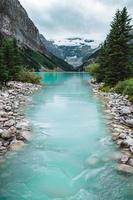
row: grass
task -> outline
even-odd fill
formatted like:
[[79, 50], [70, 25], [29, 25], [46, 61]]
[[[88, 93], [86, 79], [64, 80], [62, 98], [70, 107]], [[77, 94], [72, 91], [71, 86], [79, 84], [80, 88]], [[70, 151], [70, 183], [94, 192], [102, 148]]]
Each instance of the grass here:
[[128, 95], [130, 101], [133, 102], [133, 78], [131, 78], [129, 79], [124, 81], [120, 81], [115, 87], [114, 89], [115, 91], [116, 92], [125, 96], [126, 95]]

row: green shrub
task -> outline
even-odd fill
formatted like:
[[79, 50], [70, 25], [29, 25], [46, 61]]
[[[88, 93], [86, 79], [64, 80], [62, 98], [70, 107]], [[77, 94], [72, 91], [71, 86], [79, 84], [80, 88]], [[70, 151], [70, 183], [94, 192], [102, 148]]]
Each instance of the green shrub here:
[[41, 78], [40, 76], [34, 74], [26, 69], [23, 69], [18, 73], [16, 81], [17, 80], [18, 81], [30, 83], [36, 84], [40, 84]]
[[103, 86], [99, 89], [103, 92], [110, 92], [112, 88], [109, 86], [105, 85]]
[[129, 101], [133, 103], [133, 96], [130, 96], [129, 99]]
[[94, 63], [92, 64], [91, 64], [87, 67], [85, 71], [87, 72], [95, 78], [97, 77], [97, 74], [99, 70], [99, 64], [98, 63]]
[[128, 95], [130, 100], [133, 101], [133, 78], [123, 81], [120, 82], [116, 85], [115, 90], [116, 92], [121, 94], [124, 95]]

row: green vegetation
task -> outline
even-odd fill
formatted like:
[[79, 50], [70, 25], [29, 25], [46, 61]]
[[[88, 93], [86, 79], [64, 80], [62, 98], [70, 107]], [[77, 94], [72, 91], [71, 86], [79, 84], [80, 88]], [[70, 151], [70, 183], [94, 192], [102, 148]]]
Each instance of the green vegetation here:
[[[43, 70], [43, 68], [53, 70], [57, 70], [55, 69], [60, 68], [66, 71], [73, 71], [73, 67], [64, 61], [58, 58], [53, 55], [49, 54], [48, 53], [44, 54], [38, 51], [33, 50], [25, 46], [18, 47], [17, 42], [15, 39], [8, 38], [4, 38], [0, 33], [0, 85], [5, 85], [9, 81], [19, 80], [25, 82], [39, 83], [40, 78], [36, 77], [31, 73], [30, 72], [36, 71]], [[26, 73], [27, 70], [27, 75]]]
[[26, 71], [26, 67], [24, 70], [24, 66], [20, 63], [22, 63], [22, 58], [20, 49], [17, 46], [16, 40], [14, 39], [7, 39], [1, 38], [0, 43], [0, 84], [5, 86], [8, 81], [20, 81], [25, 82], [38, 83], [40, 82], [40, 78], [34, 75], [27, 70]]
[[133, 102], [133, 78], [123, 81], [121, 81], [115, 86], [115, 90], [116, 92], [121, 94], [124, 95], [128, 95], [130, 100]]
[[63, 60], [54, 56], [55, 55], [45, 55], [41, 53], [38, 51], [32, 50], [26, 47], [25, 46], [22, 50], [21, 48], [21, 56], [23, 60], [23, 64], [29, 68], [30, 69], [36, 71], [38, 71], [43, 67], [51, 70], [55, 70], [58, 66], [59, 67], [64, 70], [67, 71], [73, 71], [73, 67], [67, 63]]
[[27, 83], [40, 84], [41, 78], [40, 76], [35, 75], [30, 71], [26, 69], [22, 68], [19, 72], [17, 77], [16, 80], [16, 81], [27, 82]]
[[30, 69], [35, 71], [39, 71], [41, 68], [42, 67], [47, 68], [53, 70], [55, 67], [56, 69], [56, 64], [51, 61], [51, 59], [37, 51], [29, 49], [30, 48], [23, 48], [21, 52], [21, 57], [22, 55], [24, 65], [25, 65]]
[[86, 67], [85, 71], [89, 73], [91, 73], [89, 74], [95, 77], [93, 78], [97, 78], [97, 74], [99, 71], [99, 67], [100, 67], [98, 63], [95, 63], [91, 64], [87, 67]]
[[131, 34], [132, 27], [131, 23], [131, 19], [128, 14], [126, 7], [124, 7], [122, 11], [118, 10], [116, 13], [112, 23], [111, 24], [111, 29], [105, 41], [101, 47], [100, 55], [99, 58], [98, 63], [90, 65], [87, 70], [91, 75], [93, 75], [97, 82], [102, 82], [105, 84], [104, 85], [101, 89], [101, 91], [106, 92], [112, 91], [113, 90], [123, 95], [128, 95], [130, 100], [133, 102], [133, 71], [132, 56], [133, 52], [131, 43], [131, 39], [133, 39], [132, 35]]
[[112, 91], [112, 87], [105, 85], [103, 86], [99, 89], [103, 92], [111, 92]]
[[131, 34], [132, 26], [130, 25], [131, 19], [129, 16], [126, 8], [122, 8], [124, 9], [121, 12], [119, 9], [116, 13], [112, 23], [111, 24], [111, 29], [103, 45], [102, 45], [100, 54], [99, 58], [99, 62], [100, 66], [98, 71], [96, 75], [96, 78], [98, 82], [105, 82], [106, 85], [110, 85], [113, 86], [119, 82], [124, 80], [127, 79], [133, 75], [133, 68], [130, 60], [132, 53], [132, 49], [130, 43], [132, 36]]

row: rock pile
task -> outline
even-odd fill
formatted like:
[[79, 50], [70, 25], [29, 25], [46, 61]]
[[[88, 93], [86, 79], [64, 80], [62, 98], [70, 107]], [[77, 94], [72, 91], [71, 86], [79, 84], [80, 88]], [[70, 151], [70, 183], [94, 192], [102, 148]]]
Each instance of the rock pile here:
[[122, 156], [120, 162], [117, 169], [120, 171], [128, 172], [133, 174], [133, 104], [128, 100], [128, 96], [124, 96], [111, 92], [113, 93], [105, 93], [100, 91], [101, 84], [93, 83], [94, 82], [89, 82], [91, 85], [93, 89], [94, 93], [100, 95], [101, 98], [102, 96], [103, 101], [105, 104], [105, 110], [108, 114], [110, 119], [108, 123], [110, 127], [112, 135], [112, 138], [120, 148], [122, 153]]
[[27, 104], [26, 103], [28, 100], [28, 96], [32, 94], [34, 92], [41, 88], [41, 86], [28, 83], [12, 82], [10, 82], [7, 89], [0, 90], [0, 157], [1, 157], [9, 150], [17, 150], [24, 146], [25, 142], [30, 139], [29, 138], [31, 127], [30, 123], [25, 119], [23, 112], [23, 106]]

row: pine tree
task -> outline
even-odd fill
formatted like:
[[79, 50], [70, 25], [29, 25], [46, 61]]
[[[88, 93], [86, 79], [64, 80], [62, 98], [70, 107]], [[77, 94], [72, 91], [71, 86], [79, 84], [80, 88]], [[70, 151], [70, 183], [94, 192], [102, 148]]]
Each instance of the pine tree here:
[[106, 46], [107, 44], [106, 39], [103, 45], [101, 45], [101, 47], [99, 59], [100, 66], [96, 75], [97, 82], [103, 82], [101, 81], [105, 80], [106, 73], [107, 61], [107, 50]]
[[16, 80], [17, 78], [17, 76], [20, 70], [21, 66], [21, 58], [18, 46], [17, 47], [17, 42], [15, 38], [12, 40], [13, 52], [13, 59], [14, 65], [12, 69], [12, 74], [13, 80]]
[[5, 40], [3, 44], [4, 61], [4, 65], [8, 71], [8, 81], [15, 80], [16, 80], [18, 72], [20, 71], [20, 60], [19, 53], [16, 41], [15, 39], [12, 40], [10, 39], [6, 40]]
[[130, 25], [131, 19], [128, 14], [126, 7], [121, 11], [117, 11], [114, 18], [113, 22], [111, 24], [111, 29], [109, 34], [107, 37], [106, 42], [106, 46], [104, 46], [102, 51], [107, 52], [101, 56], [100, 57], [100, 68], [101, 68], [105, 67], [104, 72], [103, 80], [106, 84], [111, 85], [115, 85], [118, 81], [123, 80], [129, 77], [130, 75], [130, 69], [129, 64], [130, 66], [130, 60], [129, 60], [131, 53], [131, 49], [130, 45], [131, 35], [132, 26]]
[[6, 85], [7, 80], [8, 82], [8, 78], [9, 74], [7, 69], [5, 65], [4, 64], [4, 60], [3, 49], [1, 45], [0, 52], [0, 83], [1, 85], [5, 84]]

